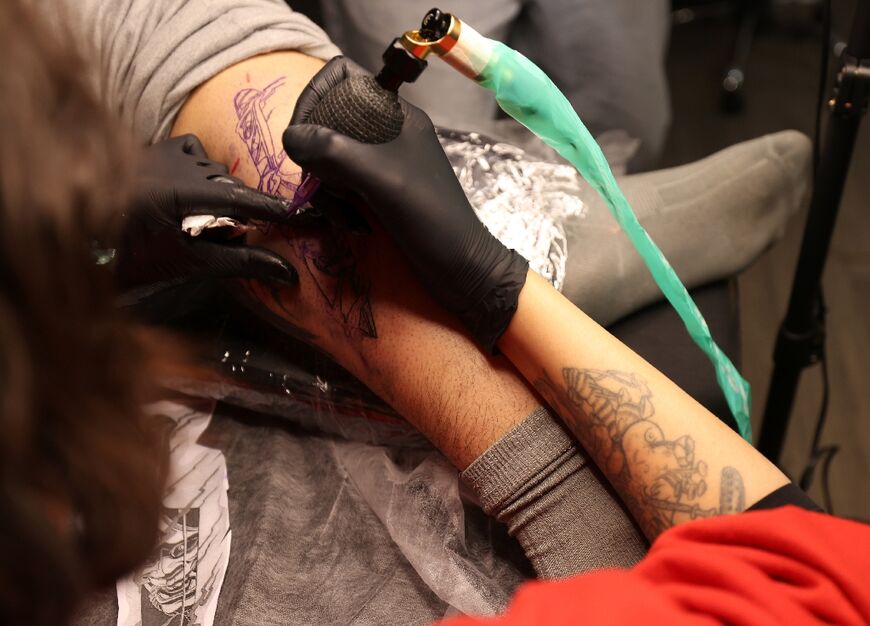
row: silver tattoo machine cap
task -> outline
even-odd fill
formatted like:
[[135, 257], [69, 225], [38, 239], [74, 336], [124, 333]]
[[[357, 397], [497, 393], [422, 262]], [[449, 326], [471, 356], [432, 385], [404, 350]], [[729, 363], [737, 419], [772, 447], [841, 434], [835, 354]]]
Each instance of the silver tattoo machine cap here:
[[429, 55], [434, 53], [461, 73], [473, 80], [477, 80], [491, 58], [495, 42], [481, 35], [470, 26], [455, 16], [433, 7], [423, 18], [420, 29], [405, 32], [400, 40], [405, 49], [418, 59], [425, 60]]

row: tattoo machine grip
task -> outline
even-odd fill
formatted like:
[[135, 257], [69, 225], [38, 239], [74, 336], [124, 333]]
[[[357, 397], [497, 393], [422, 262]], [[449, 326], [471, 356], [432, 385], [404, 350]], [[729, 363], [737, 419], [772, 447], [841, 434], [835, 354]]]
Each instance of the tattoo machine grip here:
[[361, 142], [371, 144], [388, 142], [399, 136], [405, 118], [396, 92], [403, 82], [413, 82], [427, 66], [427, 62], [412, 55], [402, 45], [397, 37], [383, 53], [384, 67], [376, 77], [364, 76], [352, 76], [339, 83], [323, 97], [309, 115], [308, 122], [330, 128]]

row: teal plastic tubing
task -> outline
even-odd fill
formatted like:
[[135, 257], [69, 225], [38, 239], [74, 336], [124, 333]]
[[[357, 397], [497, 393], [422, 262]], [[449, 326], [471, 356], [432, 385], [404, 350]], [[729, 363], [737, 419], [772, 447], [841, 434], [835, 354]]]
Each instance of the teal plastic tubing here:
[[708, 357], [714, 366], [718, 383], [722, 390], [742, 436], [751, 443], [750, 404], [750, 386], [712, 338], [707, 323], [670, 264], [642, 226], [618, 185], [601, 150], [566, 98], [543, 71], [521, 54], [499, 42], [494, 42], [493, 54], [475, 80], [493, 92], [500, 107], [513, 118], [528, 128], [575, 166], [584, 179], [604, 198], [615, 218], [640, 254], [662, 292], [679, 315], [692, 339]]

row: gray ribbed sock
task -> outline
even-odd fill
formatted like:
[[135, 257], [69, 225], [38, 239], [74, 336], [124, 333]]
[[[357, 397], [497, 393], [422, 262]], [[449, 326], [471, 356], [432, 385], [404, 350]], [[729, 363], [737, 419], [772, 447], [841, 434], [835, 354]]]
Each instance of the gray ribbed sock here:
[[[617, 179], [638, 218], [688, 288], [733, 275], [747, 266], [782, 235], [789, 219], [803, 204], [808, 195], [812, 149], [809, 139], [797, 131], [783, 131], [731, 146], [709, 157], [687, 165]], [[601, 197], [589, 187], [580, 197], [590, 210], [581, 218], [571, 218], [565, 222], [568, 245], [568, 257], [563, 294], [589, 316], [605, 326], [646, 305], [662, 299], [662, 295], [633, 245], [619, 227]]]
[[462, 478], [478, 496], [485, 511], [507, 525], [509, 531], [521, 544], [539, 576], [543, 578], [556, 578], [604, 567], [628, 567], [639, 561], [647, 550], [646, 541], [595, 465], [588, 460], [577, 444], [545, 408], [540, 407], [475, 460], [462, 474]]

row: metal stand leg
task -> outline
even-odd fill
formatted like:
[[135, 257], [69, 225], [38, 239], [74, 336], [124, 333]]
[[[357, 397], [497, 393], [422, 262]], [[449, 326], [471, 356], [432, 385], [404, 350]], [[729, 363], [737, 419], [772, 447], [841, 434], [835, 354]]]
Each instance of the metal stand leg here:
[[722, 80], [721, 107], [724, 112], [735, 113], [742, 111], [745, 106], [744, 90], [745, 72], [754, 39], [762, 14], [765, 10], [767, 2], [749, 0], [741, 3], [739, 14], [738, 30], [735, 39], [731, 60]]
[[779, 461], [794, 399], [802, 370], [817, 359], [824, 340], [824, 323], [820, 314], [819, 300], [821, 279], [831, 240], [857, 134], [870, 92], [870, 0], [859, 0], [848, 44], [842, 56], [842, 67], [838, 75], [834, 98], [829, 103], [831, 112], [814, 183], [814, 189], [787, 312], [778, 336], [774, 353], [774, 366], [758, 446], [760, 451], [775, 463]]

